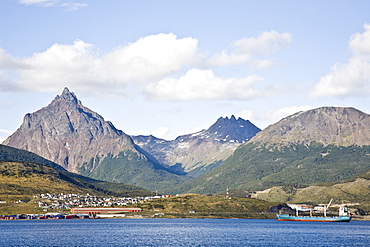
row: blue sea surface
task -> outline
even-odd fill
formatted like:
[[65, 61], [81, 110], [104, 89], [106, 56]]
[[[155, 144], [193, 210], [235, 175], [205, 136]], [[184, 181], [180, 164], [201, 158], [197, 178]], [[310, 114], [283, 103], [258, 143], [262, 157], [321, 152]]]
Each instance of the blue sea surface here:
[[370, 246], [370, 221], [352, 221], [348, 223], [304, 222], [281, 222], [273, 220], [227, 219], [110, 219], [88, 220], [26, 220], [0, 221], [0, 246], [296, 246]]

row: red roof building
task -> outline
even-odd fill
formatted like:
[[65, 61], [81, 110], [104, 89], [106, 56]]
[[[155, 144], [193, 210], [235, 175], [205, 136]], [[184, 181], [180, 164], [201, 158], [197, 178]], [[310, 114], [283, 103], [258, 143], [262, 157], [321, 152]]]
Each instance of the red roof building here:
[[108, 214], [113, 213], [132, 212], [140, 212], [143, 210], [140, 208], [104, 208], [86, 207], [83, 207], [79, 208], [72, 208], [71, 211], [72, 213], [79, 214], [84, 214], [82, 213], [89, 214]]

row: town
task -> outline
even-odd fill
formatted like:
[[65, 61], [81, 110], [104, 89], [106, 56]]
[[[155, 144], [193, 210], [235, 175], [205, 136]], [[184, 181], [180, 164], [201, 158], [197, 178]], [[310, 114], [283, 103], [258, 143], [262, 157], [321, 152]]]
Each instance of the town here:
[[[88, 194], [84, 195], [74, 194], [64, 194], [66, 193], [54, 194], [47, 193], [43, 194], [34, 195], [34, 199], [38, 199], [38, 207], [41, 208], [44, 214], [29, 214], [7, 215], [0, 215], [0, 219], [7, 219], [5, 220], [14, 219], [83, 219], [90, 218], [113, 217], [125, 217], [124, 212], [141, 212], [141, 207], [133, 207], [131, 206], [147, 202], [149, 200], [171, 197], [173, 195], [158, 195], [147, 197], [121, 197], [117, 198], [113, 197], [99, 197]], [[70, 209], [71, 215], [65, 212]], [[18, 201], [14, 203], [23, 203], [23, 201]], [[4, 200], [2, 203], [6, 203]]]

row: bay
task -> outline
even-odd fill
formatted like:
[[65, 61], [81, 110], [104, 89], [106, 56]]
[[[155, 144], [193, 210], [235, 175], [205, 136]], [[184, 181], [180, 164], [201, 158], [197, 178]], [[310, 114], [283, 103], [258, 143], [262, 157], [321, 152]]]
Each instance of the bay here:
[[281, 222], [274, 220], [228, 219], [102, 219], [98, 220], [26, 220], [0, 221], [0, 246], [296, 246], [370, 246], [370, 221], [352, 221], [348, 223], [300, 222]]

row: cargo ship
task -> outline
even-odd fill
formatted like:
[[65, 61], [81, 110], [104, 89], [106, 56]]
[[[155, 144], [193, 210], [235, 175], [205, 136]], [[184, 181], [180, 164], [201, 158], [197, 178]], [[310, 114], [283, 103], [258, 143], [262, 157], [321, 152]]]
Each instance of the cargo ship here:
[[321, 222], [348, 222], [351, 220], [351, 216], [335, 216], [331, 217], [315, 216], [293, 216], [285, 214], [278, 214], [277, 216], [279, 221], [302, 221]]
[[310, 216], [300, 216], [298, 215], [299, 207], [296, 207], [296, 215], [281, 214], [277, 214], [277, 219], [280, 221], [301, 221], [322, 222], [348, 222], [351, 220], [351, 216], [349, 215], [348, 208], [345, 206], [341, 206], [339, 209], [339, 215], [337, 216], [326, 216], [326, 212], [330, 205], [332, 201], [332, 199], [324, 209], [324, 216], [312, 216], [312, 209], [308, 210], [306, 209], [301, 211], [310, 211]]

